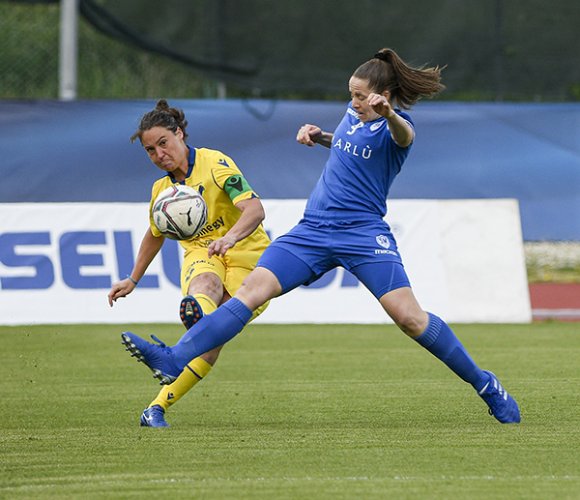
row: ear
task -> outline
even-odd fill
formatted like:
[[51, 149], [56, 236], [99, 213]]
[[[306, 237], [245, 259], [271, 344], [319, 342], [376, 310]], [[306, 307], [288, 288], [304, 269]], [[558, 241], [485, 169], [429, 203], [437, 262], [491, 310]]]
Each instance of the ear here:
[[381, 95], [385, 96], [387, 99], [388, 100], [390, 101], [391, 95], [390, 91], [388, 90], [386, 90], [382, 92]]
[[175, 133], [175, 134], [179, 139], [183, 139], [184, 138], [184, 134], [182, 129], [180, 128], [182, 127], [178, 127]]

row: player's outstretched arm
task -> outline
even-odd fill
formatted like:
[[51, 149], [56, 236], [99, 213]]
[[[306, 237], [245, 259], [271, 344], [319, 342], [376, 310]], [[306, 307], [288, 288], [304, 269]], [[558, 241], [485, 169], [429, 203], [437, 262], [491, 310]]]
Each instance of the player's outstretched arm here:
[[265, 211], [259, 198], [252, 198], [240, 201], [234, 205], [243, 213], [238, 220], [223, 237], [212, 242], [208, 248], [208, 256], [218, 255], [222, 256], [239, 241], [252, 234], [265, 218]]
[[155, 237], [148, 228], [141, 243], [134, 267], [130, 275], [118, 282], [114, 283], [108, 295], [108, 302], [111, 307], [118, 298], [124, 297], [133, 291], [142, 277], [145, 273], [148, 267], [163, 245], [164, 237]]
[[317, 144], [319, 144], [330, 149], [332, 141], [333, 134], [324, 131], [318, 126], [310, 124], [304, 124], [298, 131], [296, 139], [299, 143], [311, 147]]

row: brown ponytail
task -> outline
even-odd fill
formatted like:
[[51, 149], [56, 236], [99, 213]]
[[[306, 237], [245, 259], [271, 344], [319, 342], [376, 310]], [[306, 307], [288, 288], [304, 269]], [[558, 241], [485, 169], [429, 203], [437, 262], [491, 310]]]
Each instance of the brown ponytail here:
[[355, 70], [353, 77], [369, 81], [369, 88], [378, 93], [388, 90], [391, 96], [391, 100], [402, 109], [408, 109], [422, 97], [432, 97], [441, 91], [446, 87], [440, 82], [442, 68], [437, 67], [427, 67], [414, 68], [405, 63], [394, 50], [386, 47], [377, 52], [373, 58], [364, 63]]
[[131, 142], [138, 138], [141, 140], [143, 132], [157, 126], [165, 128], [175, 133], [179, 127], [182, 130], [185, 140], [188, 136], [186, 129], [188, 124], [184, 112], [180, 109], [170, 107], [168, 103], [165, 99], [160, 99], [153, 110], [143, 115], [137, 130], [131, 137]]

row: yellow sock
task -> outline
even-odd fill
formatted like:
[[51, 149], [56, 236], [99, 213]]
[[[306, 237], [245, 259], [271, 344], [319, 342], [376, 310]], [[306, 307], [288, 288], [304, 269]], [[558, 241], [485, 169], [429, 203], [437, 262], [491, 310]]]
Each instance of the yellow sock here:
[[213, 312], [217, 309], [217, 304], [208, 296], [201, 293], [197, 293], [193, 295], [199, 304], [204, 314], [204, 315], [209, 314]]
[[[191, 361], [179, 376], [172, 384], [163, 386], [159, 393], [149, 406], [159, 405], [166, 410], [183, 396], [208, 374], [213, 366], [200, 357]], [[211, 298], [204, 294], [198, 293], [193, 295], [198, 302], [204, 314], [209, 314], [217, 309], [217, 305]]]
[[208, 374], [213, 366], [200, 357], [191, 361], [173, 383], [169, 385], [165, 385], [160, 391], [156, 398], [151, 403], [149, 406], [159, 405], [166, 410], [183, 396]]

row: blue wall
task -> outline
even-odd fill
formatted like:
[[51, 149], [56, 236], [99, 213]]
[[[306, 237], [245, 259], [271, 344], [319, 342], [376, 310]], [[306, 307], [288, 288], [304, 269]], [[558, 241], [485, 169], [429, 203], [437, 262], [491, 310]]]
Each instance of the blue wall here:
[[[524, 240], [580, 240], [580, 104], [477, 104], [424, 102], [417, 105], [411, 112], [416, 125], [417, 139], [409, 158], [392, 189], [392, 198], [517, 198], [520, 203]], [[160, 173], [148, 160], [139, 143], [131, 144], [129, 140], [143, 114], [154, 106], [154, 101], [6, 102], [0, 104], [0, 202], [119, 201], [148, 201], [151, 184]], [[305, 198], [316, 182], [327, 156], [325, 148], [306, 148], [295, 143], [296, 130], [305, 122], [314, 123], [331, 132], [342, 117], [346, 103], [250, 101], [170, 100], [170, 104], [183, 108], [189, 121], [188, 131], [190, 145], [220, 149], [235, 159], [256, 191], [264, 198]]]

